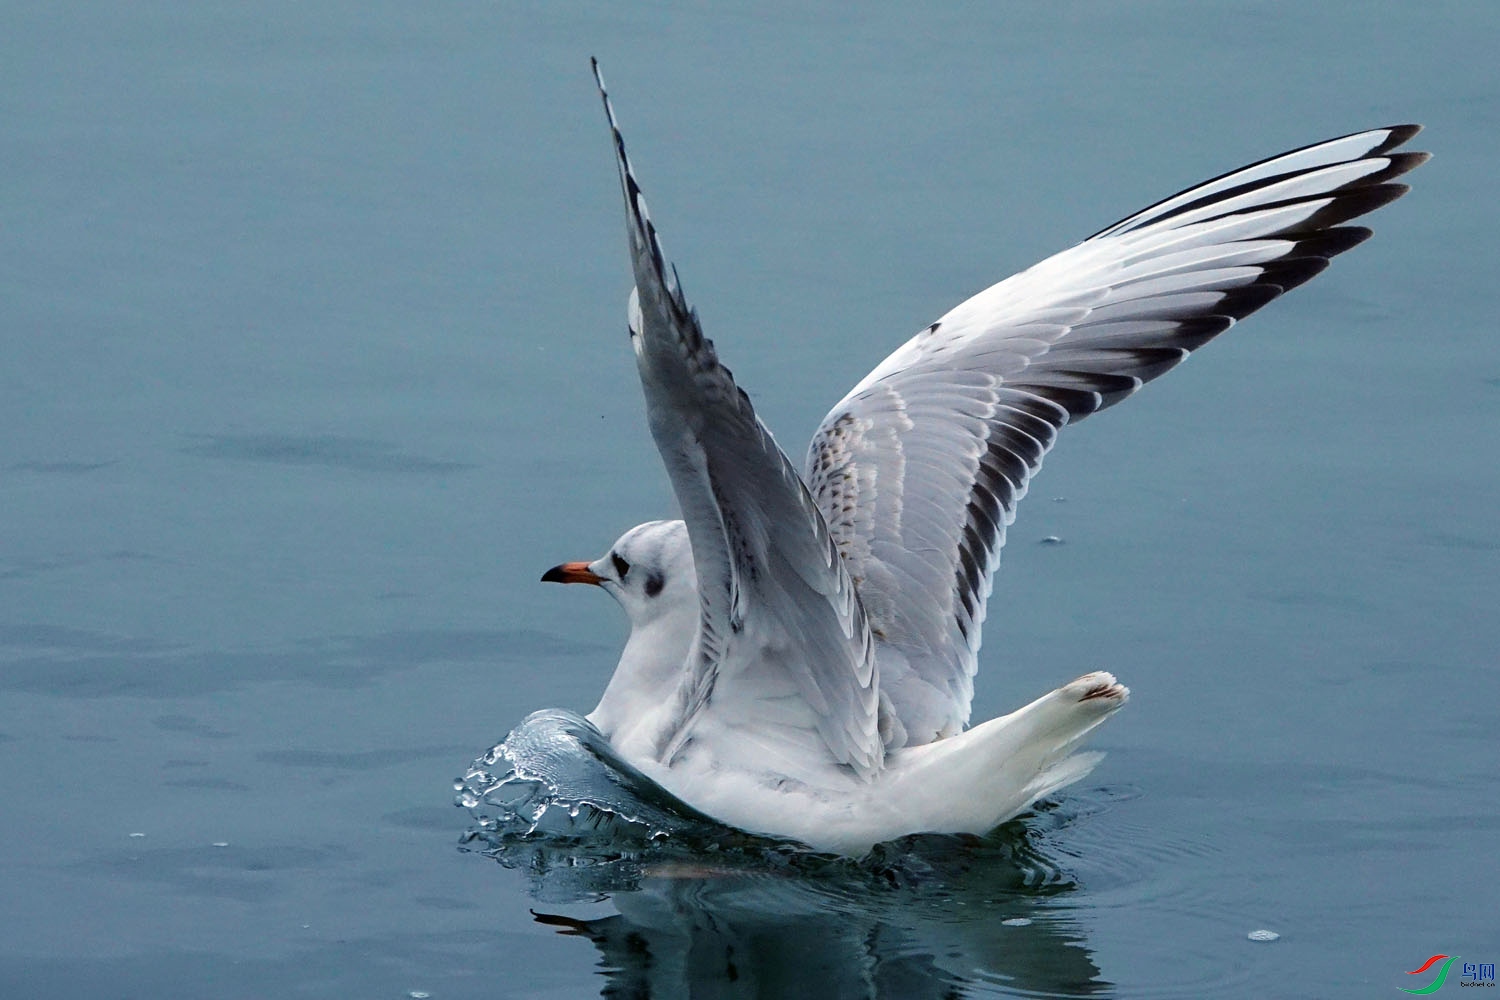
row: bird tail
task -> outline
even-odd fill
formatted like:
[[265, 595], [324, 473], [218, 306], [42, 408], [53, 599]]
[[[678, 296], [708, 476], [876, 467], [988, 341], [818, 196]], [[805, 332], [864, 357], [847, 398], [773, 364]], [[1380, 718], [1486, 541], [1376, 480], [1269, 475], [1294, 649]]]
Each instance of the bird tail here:
[[890, 777], [901, 786], [900, 798], [938, 820], [931, 831], [983, 833], [1027, 810], [1035, 801], [1084, 777], [1102, 758], [1102, 753], [1073, 753], [1090, 731], [1125, 704], [1130, 692], [1109, 673], [1097, 672], [1082, 676], [1010, 714], [989, 721], [948, 739], [895, 752]]

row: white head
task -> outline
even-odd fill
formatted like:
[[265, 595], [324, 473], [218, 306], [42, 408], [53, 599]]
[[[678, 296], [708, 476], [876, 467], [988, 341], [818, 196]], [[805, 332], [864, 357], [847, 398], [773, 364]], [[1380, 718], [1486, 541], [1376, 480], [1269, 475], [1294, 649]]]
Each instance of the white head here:
[[682, 680], [684, 665], [698, 630], [700, 610], [694, 564], [686, 527], [681, 520], [648, 522], [626, 532], [605, 555], [591, 563], [567, 562], [546, 571], [541, 580], [549, 582], [596, 584], [614, 597], [628, 615], [631, 631], [617, 668], [590, 719], [622, 754], [634, 761], [654, 759], [667, 714]]
[[555, 566], [542, 576], [543, 582], [586, 583], [597, 585], [614, 597], [627, 614], [633, 630], [648, 626], [664, 615], [691, 610], [695, 623], [698, 613], [697, 582], [688, 534], [682, 520], [648, 522], [632, 528], [619, 538], [605, 555], [591, 563], [575, 562]]

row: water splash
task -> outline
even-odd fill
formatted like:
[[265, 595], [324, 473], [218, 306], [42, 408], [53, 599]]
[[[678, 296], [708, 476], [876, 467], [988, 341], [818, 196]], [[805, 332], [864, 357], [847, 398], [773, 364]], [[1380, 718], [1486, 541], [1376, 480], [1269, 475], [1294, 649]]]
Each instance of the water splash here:
[[1070, 891], [1074, 881], [1036, 846], [1035, 840], [1069, 821], [1067, 815], [1044, 803], [1025, 823], [1013, 822], [986, 836], [919, 835], [880, 845], [858, 860], [817, 852], [797, 842], [751, 835], [718, 822], [677, 798], [621, 757], [600, 732], [583, 717], [565, 710], [549, 709], [534, 712], [455, 781], [455, 804], [469, 812], [475, 823], [461, 835], [462, 849], [481, 851], [506, 867], [526, 872], [532, 878], [532, 897], [553, 902], [579, 901], [637, 889], [647, 879], [814, 878], [821, 894], [857, 894], [923, 885], [941, 895], [941, 887], [968, 870], [983, 869], [993, 892], [1043, 896]]
[[745, 835], [720, 824], [675, 797], [619, 756], [595, 726], [579, 715], [562, 709], [545, 709], [532, 713], [501, 742], [475, 761], [456, 785], [456, 804], [471, 811], [478, 824], [468, 834], [496, 845], [514, 840], [543, 837], [553, 841], [608, 838], [616, 843], [645, 844], [669, 838], [701, 837], [743, 839]]
[[573, 712], [545, 708], [527, 717], [504, 740], [473, 762], [463, 777], [455, 781], [455, 804], [467, 810], [476, 822], [460, 836], [464, 849], [479, 849], [506, 867], [528, 872], [532, 879], [532, 895], [539, 900], [576, 901], [634, 889], [650, 874], [679, 866], [702, 870], [712, 866], [722, 853], [751, 847], [798, 849], [752, 836], [719, 823], [672, 795], [620, 756], [593, 724]]

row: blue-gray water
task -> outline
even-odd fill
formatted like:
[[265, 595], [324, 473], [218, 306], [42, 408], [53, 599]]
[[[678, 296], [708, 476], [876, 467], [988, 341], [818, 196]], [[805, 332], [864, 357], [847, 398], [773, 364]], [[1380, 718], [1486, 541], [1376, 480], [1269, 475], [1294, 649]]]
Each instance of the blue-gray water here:
[[[1469, 3], [921, 5], [822, 14], [800, 5], [134, 3], [4, 4], [0, 54], [0, 985], [7, 996], [360, 996], [805, 995], [1395, 996], [1430, 954], [1500, 961], [1499, 748], [1500, 358], [1494, 314], [1500, 7]], [[615, 661], [624, 622], [603, 595], [537, 584], [546, 566], [599, 555], [622, 529], [672, 509], [644, 424], [622, 313], [628, 284], [617, 184], [587, 57], [602, 61], [656, 217], [709, 334], [794, 455], [827, 407], [895, 345], [966, 295], [1182, 186], [1280, 150], [1367, 126], [1422, 120], [1434, 161], [1413, 175], [1414, 193], [1372, 218], [1377, 237], [1123, 406], [1066, 433], [1019, 513], [992, 603], [974, 716], [995, 716], [1090, 668], [1117, 672], [1135, 697], [1094, 739], [1106, 762], [1042, 813], [979, 844], [922, 844], [862, 867], [651, 859], [601, 879], [552, 877], [567, 857], [493, 859], [476, 848], [451, 780], [535, 707], [591, 708]]]

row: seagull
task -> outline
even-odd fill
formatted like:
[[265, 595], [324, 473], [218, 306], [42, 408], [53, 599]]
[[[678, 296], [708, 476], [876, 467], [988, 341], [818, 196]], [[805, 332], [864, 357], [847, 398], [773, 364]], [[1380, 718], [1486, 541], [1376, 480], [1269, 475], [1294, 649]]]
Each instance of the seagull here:
[[707, 337], [662, 248], [596, 61], [594, 74], [610, 129], [624, 198], [633, 278], [627, 321], [653, 436], [683, 516], [630, 528], [600, 559], [556, 565], [543, 581], [598, 585], [622, 606], [632, 629], [618, 665], [590, 719], [622, 757], [687, 804], [733, 827], [851, 856], [910, 833], [985, 833], [1089, 772], [1101, 755], [1075, 752], [1089, 732], [1126, 703], [1129, 691], [1108, 672], [1091, 672], [1002, 717], [968, 727], [987, 599], [1016, 507], [1062, 428], [1119, 402], [1257, 309], [1312, 277], [1372, 233], [1349, 222], [1398, 198], [1409, 188], [1394, 180], [1424, 162], [1429, 154], [1399, 150], [1421, 126], [1395, 125], [1330, 139], [1243, 167], [1156, 203], [964, 301], [901, 345], [827, 413], [799, 470], [777, 444]]

